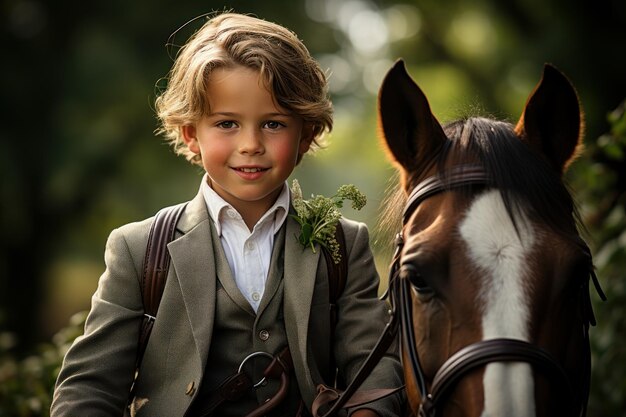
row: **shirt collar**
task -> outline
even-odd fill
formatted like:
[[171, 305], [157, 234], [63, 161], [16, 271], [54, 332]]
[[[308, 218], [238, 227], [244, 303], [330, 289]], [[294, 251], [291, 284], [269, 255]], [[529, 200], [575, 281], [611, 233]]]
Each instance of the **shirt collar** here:
[[[222, 229], [222, 222], [227, 218], [225, 213], [229, 210], [234, 210], [240, 216], [234, 207], [233, 207], [214, 191], [209, 184], [208, 175], [205, 173], [201, 185], [201, 190], [207, 206], [210, 216], [214, 222], [217, 234], [221, 237]], [[290, 195], [289, 186], [285, 183], [276, 201], [261, 218], [256, 224], [259, 225], [268, 221], [273, 221], [273, 232], [276, 233], [283, 225], [288, 215], [289, 209]]]

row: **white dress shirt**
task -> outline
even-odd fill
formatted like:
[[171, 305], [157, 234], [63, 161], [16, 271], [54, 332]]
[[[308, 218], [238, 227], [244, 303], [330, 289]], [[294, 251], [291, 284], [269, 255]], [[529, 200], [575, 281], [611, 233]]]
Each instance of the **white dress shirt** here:
[[263, 295], [268, 274], [275, 235], [286, 220], [289, 209], [289, 187], [285, 184], [274, 205], [264, 214], [251, 231], [248, 228], [239, 212], [217, 194], [208, 184], [208, 178], [205, 174], [201, 187], [210, 215], [214, 223], [235, 281], [242, 294], [256, 312], [258, 308]]

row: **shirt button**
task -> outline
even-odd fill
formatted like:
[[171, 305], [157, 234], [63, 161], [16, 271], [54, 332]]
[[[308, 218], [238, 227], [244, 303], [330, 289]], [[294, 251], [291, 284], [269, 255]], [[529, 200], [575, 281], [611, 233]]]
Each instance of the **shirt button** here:
[[268, 340], [270, 336], [269, 331], [265, 330], [261, 330], [259, 333], [259, 339], [263, 341], [267, 341]]
[[231, 218], [233, 219], [237, 217], [237, 212], [233, 209], [228, 209], [227, 211], [227, 215]]
[[256, 245], [252, 242], [247, 242], [245, 246], [246, 246], [246, 249], [250, 250], [254, 250], [255, 246]]
[[260, 294], [257, 292], [253, 292], [252, 295], [252, 299], [255, 301], [259, 301], [260, 299]]

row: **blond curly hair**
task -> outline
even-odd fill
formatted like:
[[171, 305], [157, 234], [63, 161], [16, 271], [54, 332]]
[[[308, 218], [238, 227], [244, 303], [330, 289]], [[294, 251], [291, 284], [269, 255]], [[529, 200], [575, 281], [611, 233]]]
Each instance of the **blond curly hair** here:
[[223, 13], [209, 19], [187, 42], [178, 52], [173, 66], [167, 77], [167, 88], [156, 98], [155, 107], [160, 124], [157, 133], [162, 134], [177, 154], [181, 155], [194, 164], [201, 165], [201, 157], [189, 150], [182, 137], [182, 127], [196, 122], [210, 111], [207, 94], [208, 81], [213, 70], [217, 68], [243, 66], [259, 71], [261, 78], [270, 89], [278, 105], [298, 116], [312, 129], [313, 145], [319, 148], [324, 133], [333, 129], [332, 106], [328, 92], [327, 77], [297, 35], [282, 26], [252, 16], [234, 13]]

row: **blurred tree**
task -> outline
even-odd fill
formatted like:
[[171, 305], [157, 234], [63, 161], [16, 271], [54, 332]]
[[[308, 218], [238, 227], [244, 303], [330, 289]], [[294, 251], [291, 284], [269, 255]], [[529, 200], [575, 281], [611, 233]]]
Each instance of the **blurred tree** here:
[[626, 408], [626, 349], [621, 341], [621, 337], [626, 331], [626, 288], [625, 281], [626, 261], [626, 100], [617, 108], [608, 114], [610, 130], [589, 147], [588, 152], [590, 156], [586, 163], [579, 164], [578, 174], [574, 179], [574, 186], [578, 185], [582, 191], [581, 198], [596, 255], [595, 262], [608, 302], [595, 305], [598, 326], [592, 330], [592, 347], [593, 357], [592, 390], [589, 407], [590, 411], [589, 415], [604, 417], [614, 416], [622, 414]]

